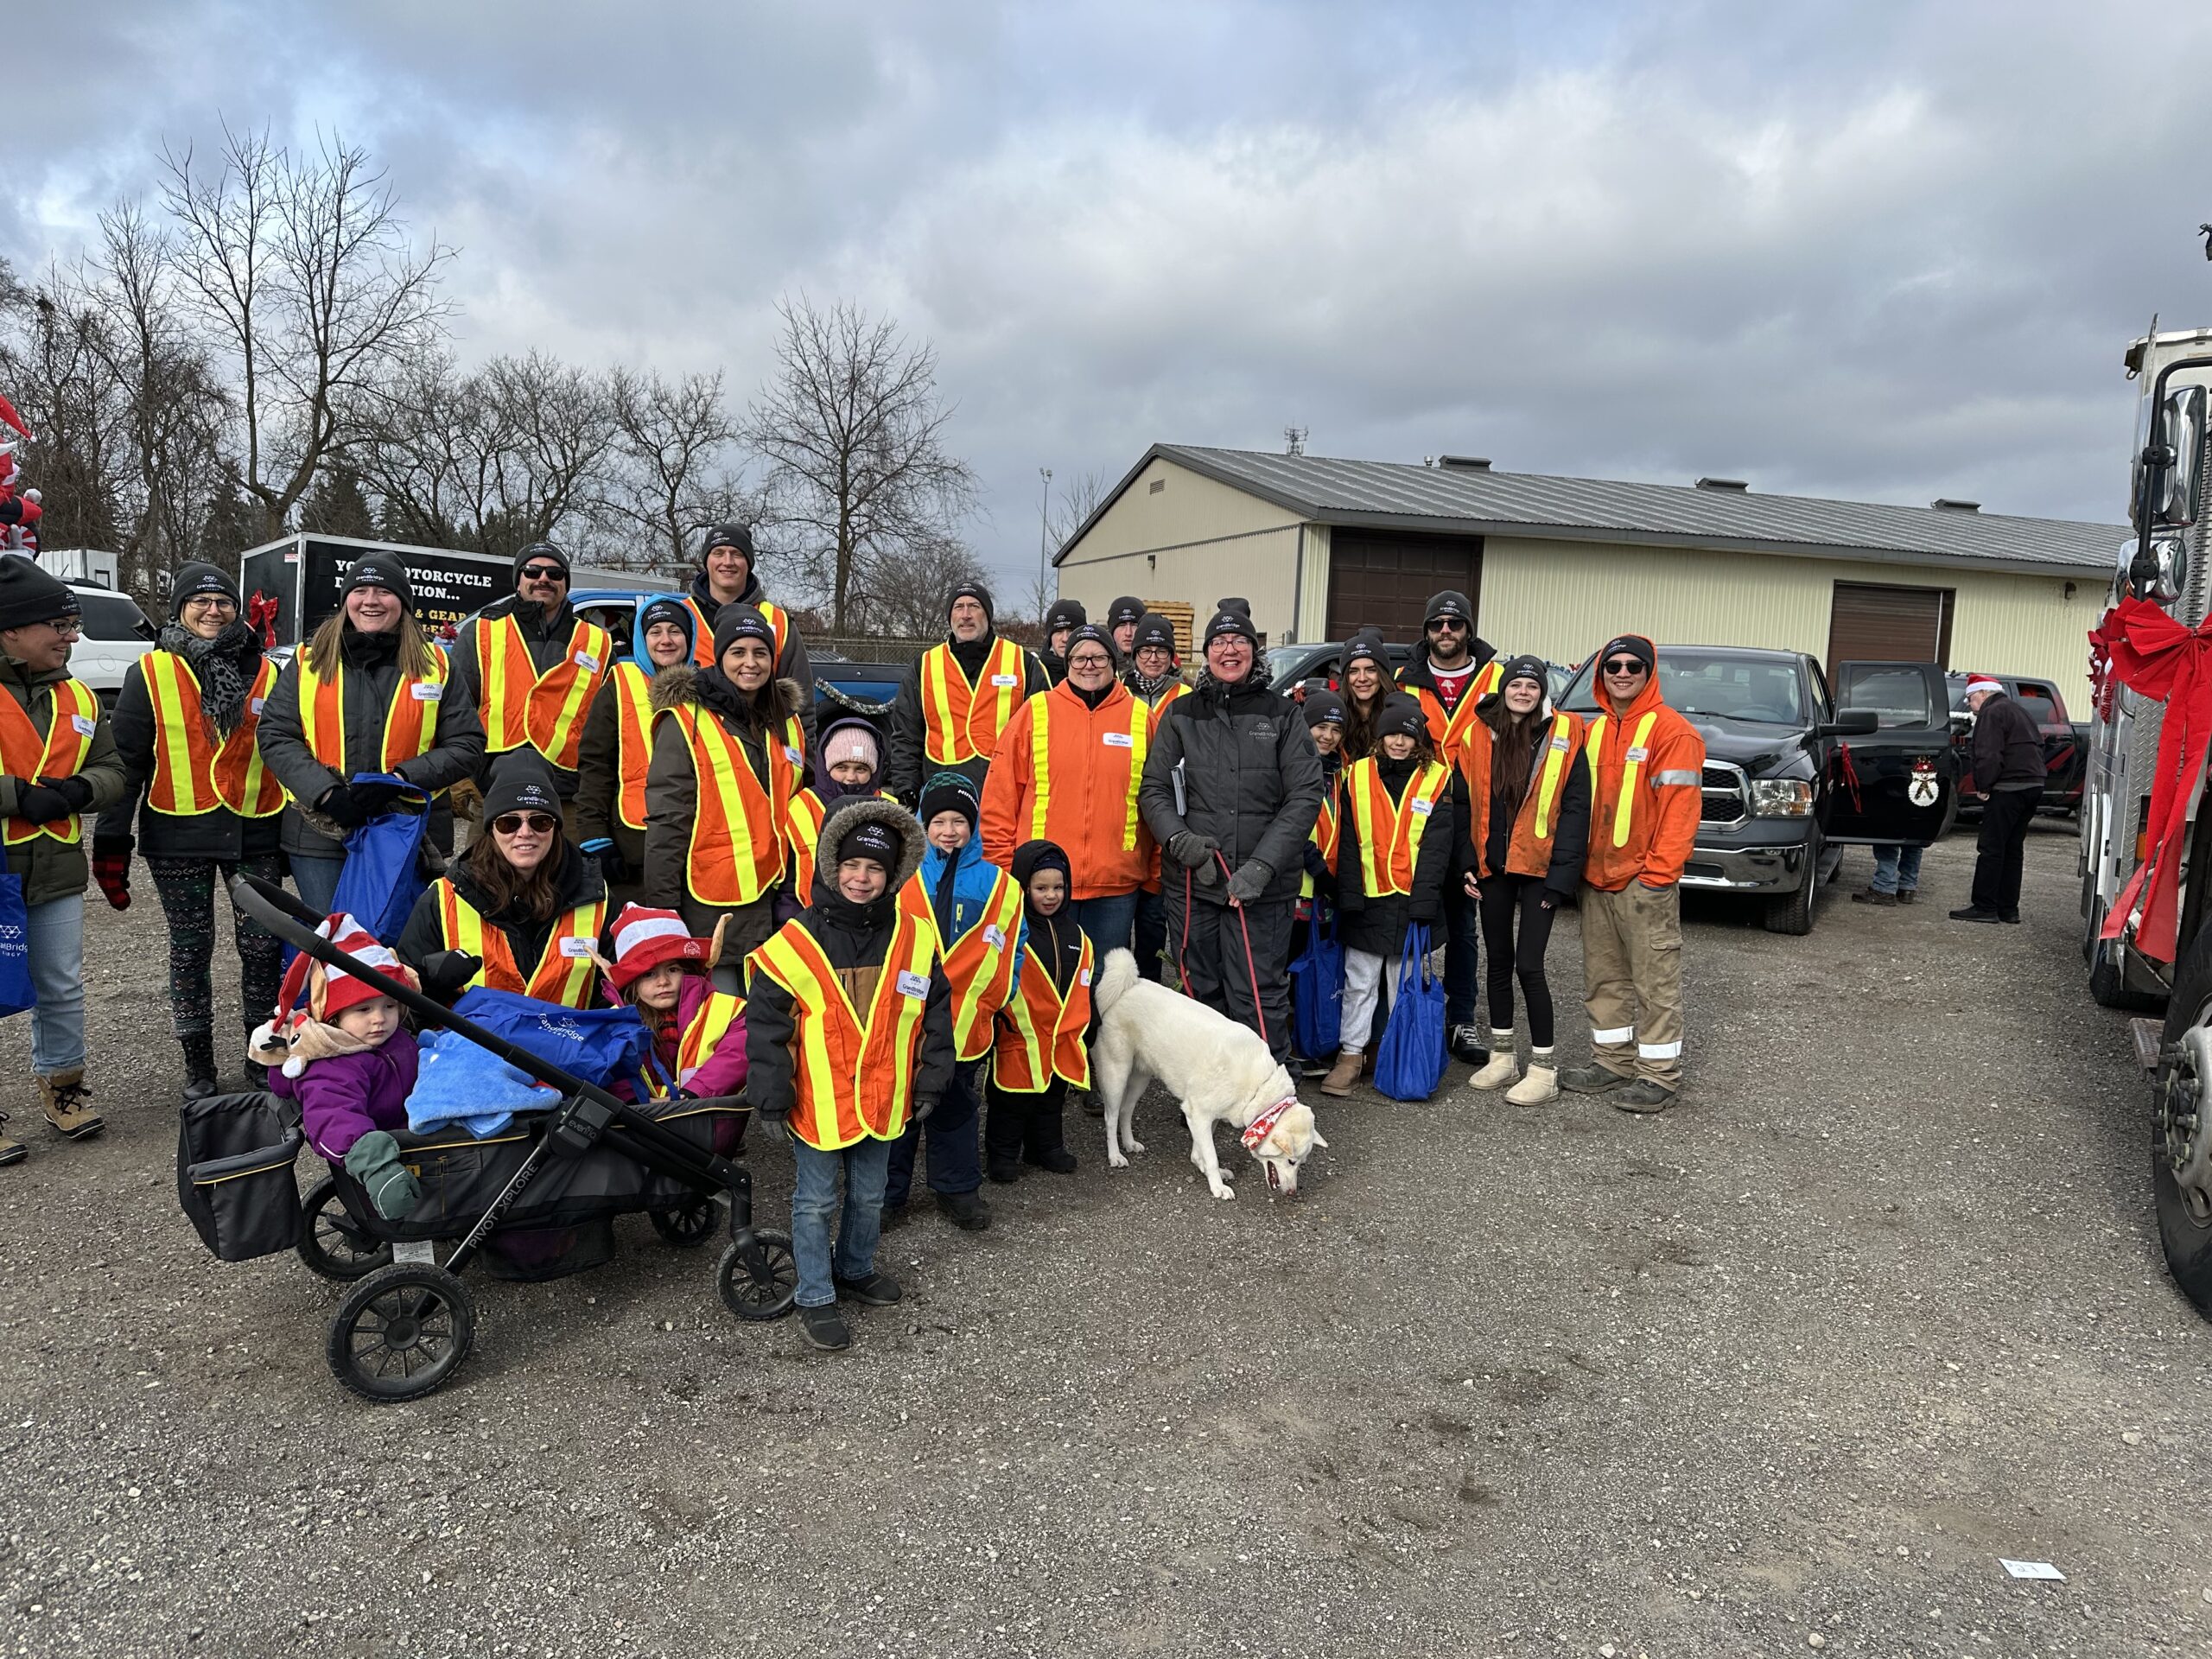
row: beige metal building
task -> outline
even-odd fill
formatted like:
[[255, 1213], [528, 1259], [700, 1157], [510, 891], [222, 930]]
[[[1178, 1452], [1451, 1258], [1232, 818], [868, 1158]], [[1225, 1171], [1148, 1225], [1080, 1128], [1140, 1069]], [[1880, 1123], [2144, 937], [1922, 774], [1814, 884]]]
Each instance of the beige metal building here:
[[1670, 643], [1754, 645], [1806, 651], [1829, 663], [1853, 658], [1935, 659], [1951, 668], [2049, 677], [2075, 711], [2087, 708], [2087, 633], [2101, 614], [2126, 526], [1987, 515], [1969, 501], [1915, 508], [1755, 493], [1732, 480], [1678, 486], [1497, 472], [1483, 460], [1446, 456], [1434, 467], [1155, 444], [1058, 554], [1060, 591], [1098, 613], [1118, 594], [1190, 603], [1202, 622], [1217, 597], [1243, 594], [1270, 644], [1341, 639], [1363, 624], [1408, 642], [1419, 637], [1426, 597], [1440, 588], [1462, 589], [1476, 604], [1478, 630], [1497, 647], [1576, 663], [1614, 632], [1634, 628]]

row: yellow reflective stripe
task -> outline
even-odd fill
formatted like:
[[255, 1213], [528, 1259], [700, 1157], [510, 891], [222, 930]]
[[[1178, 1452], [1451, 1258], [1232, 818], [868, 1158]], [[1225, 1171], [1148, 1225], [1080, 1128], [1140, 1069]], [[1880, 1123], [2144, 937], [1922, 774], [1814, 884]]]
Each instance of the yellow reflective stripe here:
[[1135, 849], [1141, 822], [1138, 798], [1152, 728], [1151, 710], [1132, 693], [1129, 734], [1131, 739], [1129, 782], [1122, 846], [1124, 852]]
[[1548, 839], [1550, 833], [1550, 817], [1565, 766], [1565, 751], [1551, 745], [1567, 736], [1572, 717], [1563, 713], [1555, 715], [1543, 772], [1539, 785], [1533, 831], [1539, 841]]
[[[993, 728], [993, 747], [1012, 716], [1014, 707], [1026, 692], [1020, 646], [1001, 636], [986, 666], [988, 678], [1010, 677], [1012, 683], [993, 688], [997, 705]], [[972, 697], [967, 735], [979, 755], [985, 753], [980, 745], [976, 745], [972, 726], [974, 706]]]
[[949, 646], [937, 646], [924, 654], [922, 677], [925, 748], [930, 760], [944, 765], [953, 758], [944, 750], [953, 741], [950, 727], [945, 663], [949, 656]]
[[[550, 751], [540, 750], [549, 760], [567, 751], [570, 732], [588, 711], [588, 705], [608, 670], [613, 645], [607, 632], [594, 624], [580, 621], [571, 640], [566, 661], [577, 666], [561, 712], [550, 735]], [[580, 649], [586, 647], [600, 666], [588, 672], [575, 663]]]
[[1613, 846], [1624, 847], [1628, 838], [1632, 821], [1634, 796], [1642, 766], [1637, 753], [1645, 747], [1657, 712], [1654, 710], [1644, 714], [1631, 736], [1625, 761], [1620, 792], [1615, 809], [1613, 829]]
[[188, 708], [194, 719], [199, 716], [196, 679], [189, 697], [180, 680], [190, 673], [180, 659], [168, 652], [156, 650], [141, 659], [154, 715], [156, 753], [155, 781], [168, 783], [173, 806], [156, 810], [176, 816], [194, 816], [207, 810], [210, 804], [200, 799], [184, 718]]
[[[808, 1143], [829, 1151], [841, 1145], [837, 1129], [837, 1108], [833, 1099], [809, 1098], [808, 1079], [827, 1079], [831, 1074], [826, 1033], [827, 1021], [808, 1007], [808, 987], [819, 995], [839, 997], [850, 1008], [842, 980], [834, 977], [829, 985], [815, 985], [813, 974], [804, 959], [779, 931], [757, 950], [750, 960], [793, 998], [795, 1039], [804, 1047], [805, 1061], [795, 1071], [791, 1112], [811, 1114], [817, 1135]], [[867, 1137], [864, 1127], [857, 1139]]]
[[1029, 700], [1029, 710], [1033, 721], [1031, 748], [1033, 779], [1033, 794], [1029, 840], [1046, 840], [1050, 802], [1049, 726], [1048, 694], [1040, 694]]
[[483, 935], [480, 918], [472, 906], [461, 901], [449, 880], [440, 882], [446, 948], [463, 951], [479, 960], [479, 969], [467, 982], [470, 988], [483, 986]]
[[1586, 735], [1586, 760], [1593, 795], [1593, 806], [1600, 776], [1600, 761], [1607, 716], [1600, 713], [1592, 722]]

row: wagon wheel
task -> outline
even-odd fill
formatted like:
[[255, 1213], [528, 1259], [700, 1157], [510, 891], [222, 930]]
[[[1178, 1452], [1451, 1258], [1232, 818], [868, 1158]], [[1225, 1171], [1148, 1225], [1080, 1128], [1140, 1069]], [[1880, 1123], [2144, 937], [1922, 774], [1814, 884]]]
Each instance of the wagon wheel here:
[[429, 1264], [403, 1263], [378, 1269], [359, 1282], [342, 1301], [330, 1328], [326, 1356], [337, 1379], [351, 1391], [375, 1403], [386, 1403], [418, 1398], [439, 1387], [465, 1359], [474, 1341], [473, 1300], [456, 1274]]
[[340, 1201], [335, 1176], [327, 1175], [315, 1184], [302, 1200], [302, 1224], [296, 1250], [302, 1262], [322, 1278], [351, 1283], [390, 1263], [390, 1245], [375, 1238], [353, 1219]]
[[682, 1206], [651, 1211], [647, 1215], [655, 1231], [665, 1243], [678, 1248], [694, 1248], [707, 1242], [718, 1230], [719, 1205], [711, 1196]]
[[733, 1242], [723, 1252], [717, 1268], [718, 1290], [727, 1307], [739, 1319], [749, 1321], [767, 1321], [785, 1317], [795, 1305], [798, 1280], [796, 1262], [788, 1235], [762, 1229], [753, 1235], [764, 1257], [765, 1278], [757, 1281], [747, 1269], [738, 1244]]

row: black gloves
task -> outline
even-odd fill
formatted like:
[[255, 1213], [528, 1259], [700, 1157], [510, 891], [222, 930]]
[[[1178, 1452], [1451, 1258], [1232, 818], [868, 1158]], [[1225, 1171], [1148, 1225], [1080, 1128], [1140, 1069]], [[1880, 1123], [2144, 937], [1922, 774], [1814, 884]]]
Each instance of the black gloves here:
[[397, 782], [380, 780], [354, 783], [346, 786], [353, 806], [361, 814], [361, 822], [365, 823], [388, 811], [408, 786]]
[[580, 843], [580, 850], [595, 858], [603, 880], [611, 886], [626, 884], [633, 879], [635, 874], [615, 842], [610, 838], [597, 838]]
[[1254, 858], [1246, 861], [1232, 875], [1228, 885], [1228, 896], [1232, 902], [1240, 906], [1253, 902], [1259, 899], [1273, 879], [1274, 871], [1267, 861]]
[[60, 790], [47, 785], [19, 781], [17, 791], [17, 815], [33, 823], [46, 824], [69, 817], [75, 810], [67, 796]]
[[467, 989], [483, 968], [482, 959], [462, 950], [448, 950], [432, 953], [424, 962], [421, 975], [423, 993], [448, 1008]]
[[39, 780], [41, 785], [67, 798], [71, 810], [81, 813], [92, 804], [94, 791], [91, 780], [80, 775], [72, 775], [58, 779], [43, 778]]
[[1212, 838], [1195, 831], [1185, 830], [1171, 836], [1166, 847], [1166, 855], [1185, 868], [1197, 869], [1208, 867], [1218, 844]]
[[359, 806], [351, 786], [340, 784], [333, 786], [315, 802], [315, 810], [348, 830], [359, 828], [367, 821], [370, 815]]

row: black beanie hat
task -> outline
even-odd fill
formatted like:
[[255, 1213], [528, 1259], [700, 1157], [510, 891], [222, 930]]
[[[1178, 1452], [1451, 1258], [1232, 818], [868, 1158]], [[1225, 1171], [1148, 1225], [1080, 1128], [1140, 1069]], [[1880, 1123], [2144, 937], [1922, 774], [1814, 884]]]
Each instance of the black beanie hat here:
[[963, 597], [974, 599], [982, 606], [988, 626], [995, 626], [995, 607], [992, 597], [988, 588], [978, 581], [957, 584], [950, 590], [946, 601], [946, 614], [949, 620], [952, 605]]
[[1440, 618], [1452, 618], [1466, 624], [1471, 631], [1472, 626], [1472, 608], [1465, 595], [1456, 590], [1443, 590], [1431, 596], [1424, 614], [1425, 625]]
[[238, 584], [216, 565], [192, 560], [179, 568], [173, 580], [171, 620], [180, 617], [186, 601], [196, 595], [213, 594], [228, 598], [235, 607], [243, 607]]
[[1153, 646], [1166, 648], [1173, 657], [1178, 648], [1173, 624], [1165, 616], [1147, 612], [1140, 619], [1132, 645], [1132, 653]]
[[644, 606], [639, 615], [636, 626], [640, 637], [645, 630], [660, 622], [669, 622], [683, 627], [689, 635], [696, 626], [696, 620], [692, 612], [679, 598], [665, 597], [655, 599]]
[[494, 760], [481, 798], [481, 820], [487, 824], [502, 814], [520, 810], [538, 810], [559, 816], [562, 805], [552, 779], [543, 760], [532, 749], [520, 748], [503, 753]]
[[1206, 626], [1204, 639], [1208, 645], [1219, 638], [1233, 635], [1243, 637], [1256, 650], [1259, 641], [1245, 601], [1239, 600], [1224, 600]]
[[1109, 668], [1118, 668], [1121, 655], [1109, 631], [1100, 625], [1086, 622], [1070, 633], [1063, 656], [1071, 657], [1078, 643], [1086, 641], [1094, 642], [1103, 647], [1107, 656]]
[[703, 567], [707, 554], [718, 546], [729, 546], [739, 551], [746, 559], [749, 570], [755, 559], [753, 537], [750, 528], [742, 524], [725, 523], [709, 525], [704, 532], [700, 549], [700, 563]]
[[413, 606], [413, 594], [406, 568], [396, 556], [379, 551], [365, 554], [356, 559], [347, 570], [341, 588], [341, 597], [362, 587], [377, 587], [390, 592], [410, 610]]
[[1385, 644], [1380, 633], [1370, 629], [1362, 629], [1355, 632], [1339, 651], [1338, 671], [1340, 679], [1355, 662], [1363, 659], [1375, 662], [1386, 681], [1389, 678]]
[[897, 870], [902, 849], [900, 837], [893, 827], [872, 818], [863, 818], [845, 832], [836, 848], [836, 862], [841, 864], [849, 860], [863, 858], [875, 861], [889, 876]]
[[82, 607], [74, 592], [24, 554], [0, 555], [0, 629], [22, 627], [79, 614]]
[[1305, 721], [1309, 729], [1324, 723], [1343, 725], [1346, 723], [1346, 711], [1342, 699], [1334, 693], [1325, 689], [1317, 688], [1307, 690], [1303, 699], [1302, 710]]
[[1500, 689], [1517, 677], [1533, 680], [1540, 688], [1548, 692], [1549, 685], [1548, 666], [1543, 658], [1531, 654], [1519, 654], [1505, 662], [1499, 683]]
[[762, 613], [752, 605], [740, 602], [724, 605], [717, 616], [713, 639], [715, 663], [718, 667], [731, 645], [741, 639], [758, 639], [766, 644], [772, 661], [778, 651], [773, 627]]
[[942, 812], [957, 811], [965, 817], [972, 832], [979, 823], [980, 809], [975, 782], [963, 772], [947, 770], [933, 773], [924, 785], [918, 801], [918, 817], [925, 829], [933, 818]]
[[[1063, 628], [1072, 629], [1082, 626], [1088, 620], [1085, 607], [1079, 601], [1063, 598], [1055, 601], [1045, 612], [1044, 630], [1048, 640], [1052, 633]], [[988, 611], [989, 603], [987, 598], [984, 601]]]
[[555, 543], [549, 541], [540, 541], [525, 547], [514, 556], [513, 568], [518, 581], [524, 566], [539, 560], [548, 560], [559, 565], [565, 580], [571, 569], [569, 556]]
[[1376, 717], [1375, 730], [1377, 738], [1395, 734], [1402, 734], [1418, 738], [1427, 734], [1427, 717], [1416, 699], [1400, 692], [1394, 692], [1385, 698]]
[[1140, 622], [1146, 613], [1146, 606], [1141, 599], [1126, 595], [1114, 600], [1108, 609], [1105, 624], [1110, 631], [1128, 623]]
[[1023, 842], [1014, 853], [1009, 861], [1008, 872], [1026, 890], [1032, 877], [1040, 870], [1057, 869], [1071, 880], [1071, 865], [1067, 854], [1058, 844], [1049, 840], [1039, 839]]
[[1607, 658], [1616, 655], [1630, 656], [1642, 662], [1648, 671], [1656, 666], [1652, 649], [1648, 641], [1640, 636], [1624, 635], [1617, 637], [1603, 646], [1597, 655], [1599, 671], [1602, 675], [1604, 663]]

